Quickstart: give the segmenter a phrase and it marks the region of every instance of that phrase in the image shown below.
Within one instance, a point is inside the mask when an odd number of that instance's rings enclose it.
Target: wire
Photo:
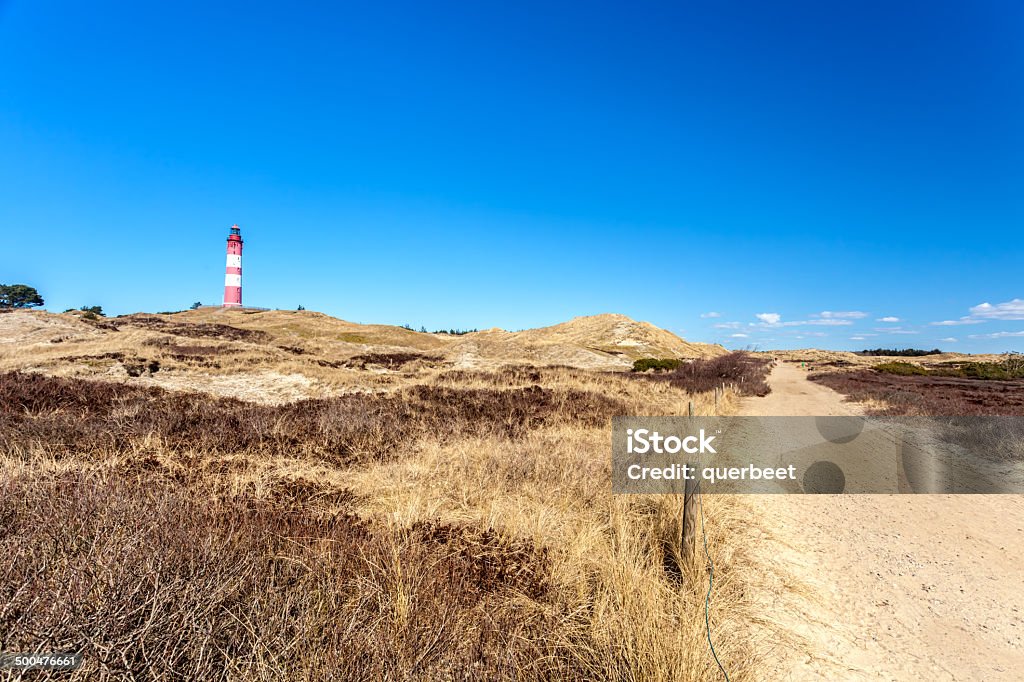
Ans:
[[[709,563],[709,583],[705,601],[705,619],[707,640],[714,659],[725,678],[726,682],[729,682],[729,676],[719,658],[712,642],[709,618],[709,605],[713,584],[713,579],[714,565],[708,550],[707,539],[704,522],[704,517],[702,499],[702,494],[698,486],[697,493],[698,501],[700,510],[702,535],[705,554]]]

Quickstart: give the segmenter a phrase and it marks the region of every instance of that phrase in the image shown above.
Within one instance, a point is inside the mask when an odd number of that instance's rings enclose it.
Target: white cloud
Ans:
[[[818,317],[828,319],[861,319],[868,316],[868,313],[860,311],[823,311],[816,316]]]
[[[797,327],[809,325],[822,326],[848,326],[854,324],[850,320],[844,319],[823,318],[819,319],[785,321],[781,321],[781,315],[774,313],[760,313],[755,316],[762,322],[754,323],[749,323],[749,327]]]
[[[723,315],[719,312],[712,311],[700,314],[700,318],[719,318]]]
[[[1008,320],[1024,320],[1024,300],[1016,298],[1007,302],[999,303],[995,305],[985,302],[969,309],[970,317],[974,318]]]
[[[963,317],[958,320],[947,320],[929,323],[934,326],[949,326],[960,325],[979,324],[985,321],[984,320],[974,319],[967,317]]]
[[[792,323],[794,326],[802,324],[826,326],[846,326],[854,324],[847,319],[824,318],[822,319],[809,320],[804,322],[796,322]]]
[[[953,343],[959,342],[957,341],[959,340],[953,337],[945,337],[947,338],[943,338],[939,339],[940,342]]]
[[[969,335],[969,338],[974,339],[992,339],[1018,337],[1024,337],[1024,331],[1008,332],[1004,331],[989,334]]]
[[[889,323],[894,323],[902,321],[899,317],[891,316],[885,316],[877,319],[876,321],[880,322]]]
[[[884,334],[918,334],[920,331],[904,329],[903,327],[877,327],[873,329],[876,332],[880,332]]]
[[[857,341],[862,341],[866,340],[865,337],[861,336],[853,336],[855,337],[850,337],[850,340]]]
[[[713,325],[714,328],[719,329],[737,329],[741,327],[741,323],[737,322],[727,322],[725,323],[718,323]]]
[[[936,326],[948,326],[974,324],[979,324],[991,320],[1024,320],[1024,300],[1016,298],[1010,301],[999,303],[994,305],[987,302],[971,307],[967,316],[963,316],[956,320],[946,320],[930,323]],[[987,335],[980,335],[976,338],[987,338]]]
[[[736,333],[731,335],[731,338],[748,338],[748,335],[744,333]]]

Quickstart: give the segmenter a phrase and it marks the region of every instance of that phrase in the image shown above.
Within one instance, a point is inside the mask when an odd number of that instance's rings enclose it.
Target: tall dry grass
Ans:
[[[704,602],[708,565],[701,550],[687,575],[664,570],[680,518],[678,498],[611,495],[608,420],[613,414],[683,414],[691,401],[700,415],[715,409],[712,394],[689,394],[670,384],[563,368],[510,368],[488,373],[437,372],[383,394],[363,394],[275,406],[153,389],[15,373],[0,375],[0,552],[10,559],[0,567],[0,650],[82,650],[86,664],[67,679],[493,679],[720,680],[705,639]],[[751,519],[738,499],[704,497],[708,542],[716,580],[710,614],[715,645],[733,680],[757,679],[758,613],[751,597],[762,570],[747,551]],[[734,398],[727,394],[718,407],[728,412]]]

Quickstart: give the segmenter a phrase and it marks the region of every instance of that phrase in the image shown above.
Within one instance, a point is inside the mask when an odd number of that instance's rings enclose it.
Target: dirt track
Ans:
[[[1024,495],[854,495],[822,496],[765,495],[748,498],[756,514],[762,515],[776,535],[759,543],[767,561],[809,589],[805,598],[781,599],[773,594],[763,594],[765,618],[802,637],[804,642],[780,643],[765,653],[768,680],[1021,680],[1024,674]],[[765,398],[745,398],[739,412],[745,415],[844,415],[858,412],[831,389],[808,381],[802,369],[780,363],[770,377],[773,392]]]

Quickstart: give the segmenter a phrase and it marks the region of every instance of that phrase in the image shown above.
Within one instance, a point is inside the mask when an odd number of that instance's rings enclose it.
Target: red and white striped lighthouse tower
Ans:
[[[241,262],[243,243],[239,227],[236,223],[230,229],[230,233],[227,239],[227,253],[224,298],[224,307],[240,307],[242,303],[241,274],[242,273]]]

